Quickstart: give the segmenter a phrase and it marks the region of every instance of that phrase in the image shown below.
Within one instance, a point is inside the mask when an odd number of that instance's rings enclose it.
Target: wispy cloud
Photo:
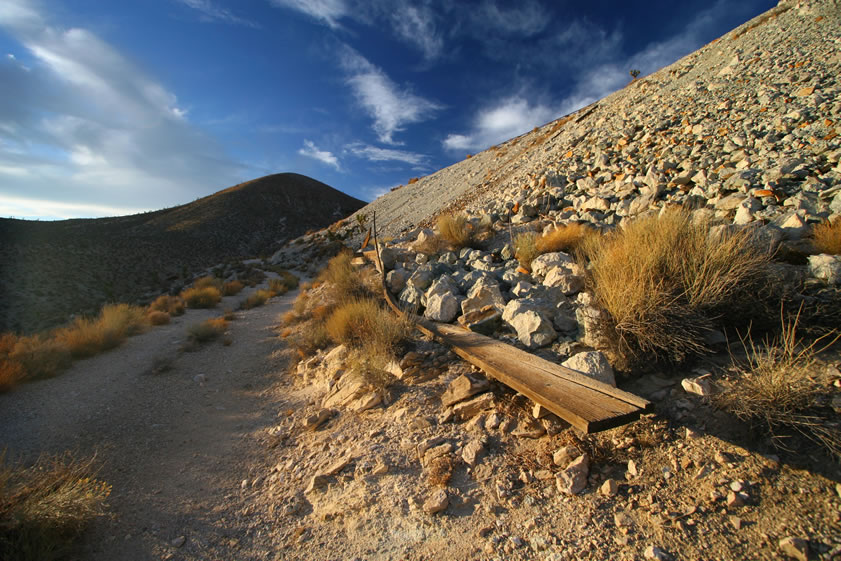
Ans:
[[[29,0],[4,0],[0,8],[0,26],[27,49],[35,62],[25,69],[15,58],[0,58],[0,81],[5,89],[0,101],[0,197],[7,201],[25,194],[27,198],[114,208],[157,208],[183,202],[242,180],[242,169],[227,158],[216,143],[189,122],[175,95],[109,44],[85,29],[62,29],[52,26]],[[27,169],[26,175],[14,170]]]
[[[302,155],[319,161],[334,168],[338,171],[342,171],[338,158],[331,152],[319,149],[311,140],[305,140],[303,148],[299,149],[298,153]]]
[[[303,13],[327,25],[332,28],[336,28],[340,27],[340,20],[349,14],[349,8],[344,0],[271,0],[271,3],[276,6],[287,8]]]
[[[442,107],[436,103],[414,94],[407,88],[401,88],[390,79],[384,72],[354,50],[345,46],[341,55],[340,62],[347,75],[346,81],[360,106],[374,121],[373,128],[381,142],[388,144],[400,144],[393,139],[395,133],[405,130],[406,125],[423,121],[428,119]]]
[[[542,104],[532,104],[522,96],[512,96],[495,103],[479,111],[469,132],[465,134],[450,134],[443,142],[445,149],[453,151],[460,150],[481,150],[524,133],[536,126],[544,124],[558,115],[554,109]]]
[[[345,147],[346,151],[358,157],[366,159],[370,161],[397,161],[416,166],[425,164],[428,160],[427,156],[422,154],[401,150],[382,148],[377,147],[360,143],[354,143]]]
[[[217,21],[230,24],[241,25],[254,28],[262,27],[257,23],[241,17],[237,16],[227,9],[214,4],[211,0],[175,0],[182,4],[197,11],[201,14],[201,19],[208,22]]]
[[[515,6],[500,7],[496,0],[486,0],[478,6],[470,6],[468,16],[476,31],[482,34],[489,33],[502,33],[508,35],[516,35],[522,37],[532,36],[544,30],[551,23],[551,15],[540,3],[535,0],[520,2]]]

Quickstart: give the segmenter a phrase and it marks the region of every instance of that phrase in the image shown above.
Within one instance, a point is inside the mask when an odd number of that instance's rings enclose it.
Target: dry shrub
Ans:
[[[609,315],[607,328],[616,336],[610,338],[616,360],[639,358],[646,353],[681,361],[686,355],[705,351],[703,336],[724,317],[738,323],[746,322],[757,310],[752,308],[767,280],[768,254],[757,249],[749,231],[720,228],[712,229],[709,223],[692,219],[688,210],[674,209],[657,216],[643,217],[608,235],[587,237],[582,245],[583,252],[591,261],[591,283],[599,304]]]
[[[413,244],[413,248],[416,252],[428,255],[436,255],[447,245],[442,238],[434,234],[430,236],[427,236],[424,240]]]
[[[185,289],[180,296],[189,308],[211,308],[216,306],[221,300],[221,290],[214,286],[208,286],[204,287],[197,287]]]
[[[146,312],[143,308],[126,304],[110,304],[103,307],[98,317],[92,319],[86,318],[77,318],[70,326],[59,329],[53,335],[54,340],[65,346],[75,358],[89,357],[117,346],[127,337],[137,334],[144,330],[149,323]]]
[[[227,321],[234,321],[238,319],[238,317],[233,309],[225,309],[222,317]]]
[[[171,317],[167,312],[157,311],[152,311],[148,313],[148,318],[151,325],[156,326],[165,325],[170,323]]]
[[[514,244],[515,256],[521,265],[526,269],[531,270],[531,263],[540,253],[537,248],[537,241],[538,237],[535,232],[523,232],[514,237]]]
[[[290,328],[288,327],[283,329],[280,333],[280,337],[285,339],[289,337],[293,332],[294,331]]]
[[[824,222],[814,228],[812,234],[812,243],[816,252],[835,255],[841,254],[841,218],[836,217],[834,220]]]
[[[452,459],[449,455],[445,455],[432,460],[426,470],[428,483],[434,487],[447,487],[452,477],[455,465]]]
[[[287,293],[289,289],[285,282],[281,279],[273,278],[269,280],[269,291],[276,295],[282,295]]]
[[[20,561],[47,561],[62,558],[68,553],[74,541],[92,519],[105,513],[105,502],[111,491],[111,486],[95,478],[92,461],[76,461],[68,455],[41,458],[33,467],[11,466],[6,464],[5,453],[0,455],[0,556],[4,559]]]
[[[399,344],[407,338],[411,330],[411,326],[405,318],[395,315],[371,299],[358,299],[338,306],[326,320],[326,330],[333,341],[361,351],[360,364],[364,364],[365,369],[382,369],[394,356]]]
[[[149,305],[149,310],[156,311],[165,312],[172,316],[179,316],[184,314],[185,310],[185,302],[179,297],[165,294],[160,296]]]
[[[823,446],[841,460],[841,430],[833,422],[836,417],[834,413],[821,415],[817,404],[826,392],[814,375],[817,355],[837,341],[840,336],[829,332],[807,345],[799,341],[797,335],[799,313],[789,322],[783,320],[781,333],[775,340],[766,339],[763,344],[756,344],[749,334],[740,340],[748,358],[742,364],[738,364],[738,376],[725,383],[725,390],[715,396],[716,403],[742,420],[760,426],[772,436],[775,445],[786,450],[786,440],[792,430]]]
[[[193,288],[199,289],[210,288],[217,288],[221,293],[223,286],[222,280],[213,276],[206,276],[200,278],[193,282]]]
[[[319,281],[331,283],[332,287],[331,296],[334,301],[339,302],[349,301],[362,296],[366,295],[367,291],[363,282],[352,263],[352,254],[349,252],[341,252],[329,260],[327,267],[321,272],[318,278]]]
[[[570,252],[576,250],[586,237],[593,234],[594,230],[586,225],[578,223],[567,223],[559,226],[550,232],[542,234],[535,242],[537,252],[540,254],[563,251],[564,252]]]
[[[264,305],[274,294],[270,290],[261,289],[252,293],[244,300],[240,304],[241,309],[250,309]]]
[[[6,356],[6,362],[14,364],[18,364],[23,371],[23,377],[18,380],[51,377],[70,366],[72,359],[70,352],[66,345],[59,341],[42,335],[35,335],[24,337],[14,337],[14,344]],[[18,367],[10,366],[10,371],[18,371]],[[9,344],[10,339],[5,338],[5,344]]]
[[[317,321],[325,321],[332,312],[334,310],[334,306],[323,304],[317,306],[312,309],[310,313],[312,318]]]
[[[472,245],[474,241],[474,235],[473,228],[466,216],[462,215],[441,215],[437,221],[437,227],[440,237],[452,247],[458,249]]]
[[[327,348],[332,341],[324,323],[311,320],[300,324],[296,334],[289,338],[292,346],[297,352],[300,357],[303,358],[314,355],[318,351]]]
[[[223,335],[228,326],[228,322],[222,317],[207,320],[191,325],[188,329],[188,336],[191,342],[198,343],[204,343],[215,339]]]
[[[414,178],[410,178],[407,183],[409,185],[411,185],[418,182],[419,178],[417,177],[412,177]]]
[[[233,296],[239,293],[244,288],[244,284],[238,280],[235,280],[224,283],[222,287],[222,294],[225,296]]]

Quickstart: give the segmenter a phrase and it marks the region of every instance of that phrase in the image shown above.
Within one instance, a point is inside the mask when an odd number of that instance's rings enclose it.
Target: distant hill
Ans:
[[[72,313],[94,312],[107,301],[135,301],[151,293],[163,291],[180,279],[186,280],[195,272],[223,261],[269,254],[281,244],[310,230],[322,228],[358,210],[365,203],[308,177],[291,172],[267,176],[237,185],[187,204],[163,210],[128,216],[48,222],[0,219],[0,331],[29,332],[64,323]]]

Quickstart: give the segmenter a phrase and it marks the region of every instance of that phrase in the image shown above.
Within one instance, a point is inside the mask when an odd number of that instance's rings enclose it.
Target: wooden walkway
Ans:
[[[588,377],[580,373],[489,337],[465,329],[459,326],[435,322],[422,317],[410,314],[410,318],[419,330],[435,337],[452,348],[455,353],[480,368],[489,376],[521,393],[585,433],[597,432],[623,425],[638,419],[640,414],[651,408],[651,404],[644,399]],[[394,297],[387,288],[383,274],[383,292],[389,306],[398,313],[407,314],[398,307]],[[362,254],[379,267],[376,252],[372,250]]]

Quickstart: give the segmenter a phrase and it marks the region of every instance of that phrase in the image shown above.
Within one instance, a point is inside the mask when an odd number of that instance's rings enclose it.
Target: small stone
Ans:
[[[462,457],[466,464],[473,467],[481,460],[485,453],[485,448],[482,442],[478,440],[473,440],[464,447],[462,451]]]
[[[453,407],[453,413],[455,417],[461,420],[468,420],[478,414],[485,410],[490,409],[494,406],[494,397],[491,392],[487,392],[469,401],[462,402],[457,404]]]
[[[565,446],[560,448],[553,453],[553,461],[555,465],[565,467],[570,464],[573,460],[581,455],[582,451],[576,446],[571,445],[569,446]]]
[[[736,530],[740,530],[743,524],[743,522],[741,518],[737,516],[729,516],[728,518],[731,524]]]
[[[308,494],[314,491],[321,488],[326,487],[329,481],[329,477],[321,474],[319,474],[312,477],[304,492]]]
[[[744,506],[745,503],[743,493],[738,493],[730,491],[727,496],[726,503],[728,507],[737,507]]]
[[[804,539],[796,537],[787,537],[779,540],[779,547],[782,552],[789,557],[801,561],[808,561],[808,542]]]
[[[303,419],[302,424],[305,429],[310,430],[315,430],[332,417],[332,411],[328,409],[321,409],[317,414],[310,415]]]
[[[601,486],[599,490],[600,493],[605,496],[614,496],[618,493],[619,485],[617,481],[613,479],[607,479]]]
[[[634,460],[629,460],[627,466],[627,474],[633,477],[637,477],[639,475],[639,471],[637,466]]]
[[[378,476],[387,474],[389,470],[389,466],[383,462],[379,462],[372,470],[372,475]]]
[[[681,384],[684,390],[689,393],[701,396],[708,396],[712,394],[712,389],[708,380],[702,377],[698,377],[694,378],[686,378],[682,380]]]
[[[431,494],[423,504],[423,510],[428,514],[435,514],[445,510],[449,504],[449,500],[447,492],[443,489],[438,489]]]
[[[730,489],[735,492],[738,493],[742,491],[746,488],[746,486],[745,482],[741,481],[734,481],[730,483]]]
[[[489,387],[489,383],[487,379],[476,380],[466,375],[461,375],[450,383],[447,389],[442,396],[442,404],[446,407],[467,399],[477,394],[487,390]]]
[[[617,527],[630,527],[634,525],[634,521],[631,516],[624,512],[619,512],[614,515],[614,521]]]
[[[585,489],[587,485],[587,479],[589,472],[589,458],[587,454],[582,454],[565,469],[557,474],[556,479],[556,485],[560,493],[574,495],[579,493]]]
[[[660,561],[673,561],[673,556],[668,553],[664,550],[656,546],[650,545],[645,549],[644,554],[645,559]]]
[[[686,427],[686,439],[691,440],[697,439],[702,437],[702,434],[698,431],[688,427]]]
[[[600,381],[606,384],[616,387],[614,371],[604,355],[598,351],[579,352],[562,363],[562,366],[569,368],[596,380]]]
[[[195,382],[201,385],[205,384],[207,381],[207,376],[203,374],[199,374],[193,377],[194,382]]]
[[[186,537],[182,535],[172,540],[171,543],[172,546],[178,548],[182,547],[185,543],[186,541]]]

